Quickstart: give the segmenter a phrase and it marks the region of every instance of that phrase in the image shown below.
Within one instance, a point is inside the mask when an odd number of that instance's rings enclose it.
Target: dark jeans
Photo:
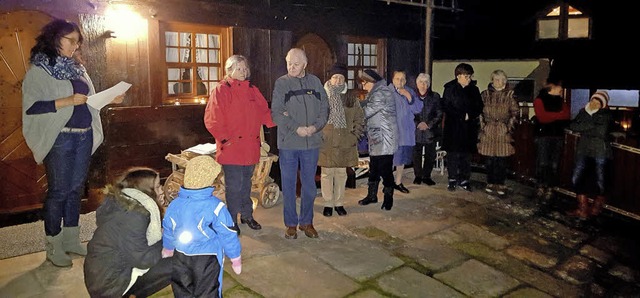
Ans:
[[[414,174],[416,178],[430,178],[435,163],[436,153],[436,142],[430,143],[417,143],[414,147],[413,160],[414,170]],[[424,149],[424,155],[423,152],[423,147]]]
[[[250,196],[252,183],[251,179],[254,171],[255,165],[250,165],[246,166],[240,165],[222,165],[224,173],[225,187],[225,197],[227,206],[234,222],[237,224],[237,215],[239,212],[242,219],[249,219],[253,218],[253,203]]]
[[[370,160],[369,169],[370,167],[368,182],[379,182],[382,177],[384,187],[393,187],[395,184],[393,173],[393,155],[381,155],[379,156],[370,156]]]
[[[44,217],[45,235],[50,236],[58,235],[61,231],[61,222],[66,227],[74,227],[78,226],[80,211],[80,203],[83,195],[89,167],[93,142],[93,134],[92,129],[82,133],[60,133],[51,149],[43,161],[46,169],[48,188],[47,195],[44,205]]]
[[[538,183],[544,186],[549,187],[557,185],[558,181],[559,162],[562,152],[564,140],[560,137],[537,137],[534,141],[536,145],[536,178]]]
[[[471,174],[471,154],[466,152],[447,152],[446,158],[446,162],[448,174],[448,181],[456,181],[459,183],[466,181],[469,181]]]
[[[175,250],[173,258],[172,287],[174,297],[220,297],[219,289],[222,285],[219,276],[221,268],[216,255],[197,255],[187,256]]]
[[[580,156],[576,158],[576,162],[572,177],[572,183],[574,187],[577,194],[582,194],[586,193],[587,186],[585,187],[583,179],[586,170],[588,166],[588,161],[593,161],[595,169],[596,175],[596,183],[598,187],[598,195],[604,195],[605,191],[605,174],[606,158],[596,158],[584,156]]]
[[[284,206],[283,210],[284,216],[284,222],[287,227],[295,227],[299,225],[308,225],[313,223],[313,208],[315,199],[317,192],[315,177],[319,155],[319,149],[297,150],[293,150],[279,149],[279,163],[281,174],[281,181],[284,200]],[[301,191],[301,199],[300,214],[298,218],[296,203],[296,192],[297,176],[298,170],[300,171]]]
[[[150,296],[160,291],[171,284],[171,280],[173,269],[173,257],[161,259],[143,275],[139,277],[131,288],[125,293],[124,297],[129,297],[130,295],[134,295],[138,298],[142,298]]]
[[[507,157],[486,156],[486,161],[487,183],[490,184],[495,184],[504,185],[506,179],[507,169],[506,170],[507,162]]]

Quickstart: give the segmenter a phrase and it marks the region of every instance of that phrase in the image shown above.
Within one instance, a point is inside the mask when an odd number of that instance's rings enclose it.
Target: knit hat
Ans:
[[[606,108],[608,106],[609,98],[608,92],[604,90],[598,90],[591,96],[590,100],[596,99],[597,100],[601,103],[602,108]]]
[[[333,65],[329,72],[329,77],[330,79],[333,75],[338,74],[343,75],[346,80],[347,76],[347,68],[344,64],[338,63],[337,63]]]
[[[360,71],[359,74],[359,78],[362,80],[373,83],[383,80],[383,79],[375,70],[371,69],[365,69],[364,71]]]
[[[186,165],[183,182],[183,187],[190,189],[199,189],[212,186],[214,181],[221,171],[221,165],[214,160],[211,156],[205,155],[200,155],[189,160]]]

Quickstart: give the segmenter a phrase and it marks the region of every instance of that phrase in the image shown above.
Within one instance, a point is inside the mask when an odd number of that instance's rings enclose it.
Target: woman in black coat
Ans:
[[[162,258],[162,243],[161,214],[156,200],[162,193],[159,176],[156,171],[146,168],[135,168],[129,170],[115,186],[107,186],[105,199],[96,212],[97,229],[87,246],[88,253],[85,259],[84,268],[85,285],[91,297],[128,297],[133,294],[137,297],[146,297],[170,285],[172,268],[171,258]]]

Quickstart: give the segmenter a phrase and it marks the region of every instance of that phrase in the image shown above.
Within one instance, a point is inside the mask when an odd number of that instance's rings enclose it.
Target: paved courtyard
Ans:
[[[404,183],[411,192],[406,194],[396,192],[392,211],[379,210],[381,203],[359,207],[357,201],[366,195],[366,179],[358,179],[356,189],[347,189],[347,216],[322,217],[322,198],[316,199],[314,224],[321,237],[312,240],[299,231],[297,240],[285,240],[281,203],[269,209],[257,208],[254,216],[264,227],[257,232],[242,224],[243,272],[238,276],[232,273],[228,259],[225,267],[224,297],[584,297],[640,297],[640,253],[637,232],[628,233],[624,229],[638,229],[638,222],[606,211],[601,219],[585,223],[578,222],[563,213],[574,201],[561,197],[548,204],[541,204],[533,199],[531,188],[509,181],[510,192],[502,199],[483,192],[484,175],[473,173],[475,192],[446,191],[446,177],[434,172],[436,186],[412,185],[413,175],[409,169],[405,174]],[[83,281],[82,266],[85,259],[76,257],[72,268],[58,268],[45,261],[44,251],[23,256],[0,260],[0,297],[88,297]],[[153,297],[173,297],[169,287]]]

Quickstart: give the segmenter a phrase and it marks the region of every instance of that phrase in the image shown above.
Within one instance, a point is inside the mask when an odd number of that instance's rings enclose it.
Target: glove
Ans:
[[[240,257],[230,259],[232,266],[233,271],[237,274],[240,274],[242,270],[242,263],[241,256],[238,256]]]
[[[164,248],[162,250],[162,258],[172,257],[174,253],[174,250],[171,250]]]

